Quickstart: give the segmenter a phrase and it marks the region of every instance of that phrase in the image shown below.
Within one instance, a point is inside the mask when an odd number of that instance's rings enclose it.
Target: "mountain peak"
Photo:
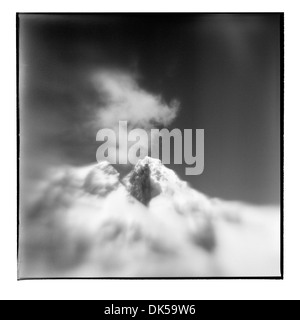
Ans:
[[[161,160],[149,157],[145,157],[144,159],[139,160],[132,171],[125,177],[123,181],[129,192],[133,196],[141,202],[147,206],[151,199],[161,194],[174,194],[175,190],[187,187],[187,183],[180,180],[180,179],[173,170],[169,169],[163,164],[162,164]]]
[[[101,196],[105,196],[112,191],[116,189],[119,185],[119,173],[110,163],[106,161],[102,161],[97,165],[93,167],[87,175],[84,182],[84,190],[91,194]]]

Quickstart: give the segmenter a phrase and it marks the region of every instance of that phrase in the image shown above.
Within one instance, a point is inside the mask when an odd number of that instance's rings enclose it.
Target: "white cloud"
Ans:
[[[127,277],[214,276],[270,276],[279,274],[280,258],[280,208],[253,207],[245,204],[214,199],[210,199],[194,190],[176,177],[174,171],[161,167],[161,177],[155,176],[162,192],[152,199],[148,207],[144,206],[129,195],[122,183],[118,183],[118,174],[107,162],[95,167],[60,168],[51,172],[51,179],[36,201],[22,216],[22,226],[20,232],[20,275],[26,277]]]
[[[148,92],[139,87],[135,76],[129,73],[113,71],[102,71],[93,76],[93,82],[99,93],[100,97],[104,103],[104,107],[99,110],[97,120],[100,127],[111,128],[115,128],[118,124],[119,120],[127,120],[130,128],[139,128],[148,129],[156,125],[167,126],[173,122],[177,115],[179,107],[179,103],[177,100],[173,100],[170,104],[165,103],[159,95],[155,95]]]
[[[99,95],[101,106],[97,112],[93,124],[97,130],[106,128],[113,129],[116,134],[117,142],[117,146],[113,143],[107,147],[119,156],[123,155],[123,158],[128,156],[128,150],[135,142],[129,142],[127,150],[119,148],[119,136],[126,136],[126,132],[123,127],[119,127],[119,121],[127,121],[127,131],[137,128],[147,130],[148,136],[140,137],[139,144],[142,154],[149,152],[150,144],[150,129],[160,126],[166,127],[171,124],[177,116],[179,108],[179,102],[175,99],[168,104],[164,102],[161,96],[150,93],[144,90],[138,85],[137,78],[134,74],[127,73],[122,71],[102,70],[93,75],[92,80],[93,84]]]

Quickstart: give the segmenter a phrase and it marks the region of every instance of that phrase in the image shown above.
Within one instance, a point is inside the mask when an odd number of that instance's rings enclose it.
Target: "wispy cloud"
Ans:
[[[132,74],[118,71],[102,71],[93,76],[93,82],[104,105],[98,112],[97,120],[100,126],[113,128],[118,124],[119,120],[127,120],[129,127],[133,128],[140,127],[138,128],[148,129],[158,125],[167,126],[173,122],[177,115],[179,108],[179,102],[175,99],[168,104],[164,102],[161,96],[150,93],[142,89],[138,84],[136,76]]]
[[[110,154],[115,155],[115,153],[120,156],[127,158],[127,152],[134,142],[128,142],[128,150],[119,148],[119,136],[126,136],[127,133],[123,127],[119,127],[119,121],[127,121],[127,130],[138,128],[147,130],[148,136],[140,137],[139,146],[142,154],[147,154],[150,147],[150,129],[158,127],[165,127],[171,124],[177,116],[179,109],[179,101],[175,99],[168,104],[163,99],[160,95],[153,94],[146,91],[139,86],[136,75],[120,71],[109,71],[105,70],[97,73],[92,77],[93,84],[99,94],[100,106],[96,113],[93,123],[97,130],[108,128],[115,130],[117,141],[117,146],[113,143],[110,148]]]

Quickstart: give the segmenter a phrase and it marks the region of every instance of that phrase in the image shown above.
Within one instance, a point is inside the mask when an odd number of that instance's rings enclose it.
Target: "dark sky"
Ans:
[[[49,164],[69,164],[80,165],[95,162],[95,156],[98,145],[95,140],[96,131],[88,126],[92,112],[97,107],[98,97],[89,80],[91,72],[104,67],[139,73],[139,85],[150,92],[161,95],[169,103],[174,97],[181,102],[181,111],[171,128],[205,129],[205,170],[201,176],[184,176],[184,166],[171,166],[183,178],[189,181],[195,188],[211,196],[260,204],[279,204],[280,176],[280,14],[160,14],[36,15],[22,14],[20,18],[19,46],[21,145],[22,167],[30,178],[38,176]]]

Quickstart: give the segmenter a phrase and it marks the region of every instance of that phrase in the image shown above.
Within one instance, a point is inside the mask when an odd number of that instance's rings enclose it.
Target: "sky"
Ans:
[[[118,122],[118,114],[136,120],[134,126],[146,126],[148,130],[154,122],[158,128],[205,129],[205,168],[203,174],[198,176],[185,176],[185,165],[169,165],[182,179],[186,180],[196,189],[212,197],[243,201],[256,204],[280,204],[280,14],[20,14],[19,19],[19,94],[21,161],[21,175],[23,186],[39,179],[50,166],[72,165],[81,166],[96,162],[96,151],[100,144],[96,140],[97,131],[108,123],[100,120],[112,118]],[[113,120],[109,125],[115,125]]]

